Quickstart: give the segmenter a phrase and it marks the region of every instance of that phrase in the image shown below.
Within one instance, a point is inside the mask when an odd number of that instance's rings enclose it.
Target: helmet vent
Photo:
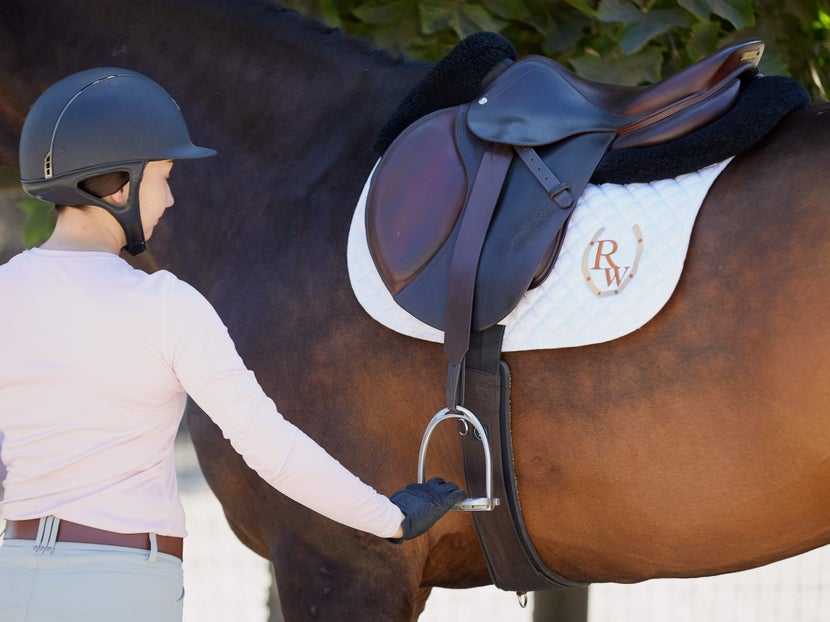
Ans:
[[[53,174],[52,157],[52,153],[51,151],[46,154],[44,158],[44,178],[48,179],[52,178]]]

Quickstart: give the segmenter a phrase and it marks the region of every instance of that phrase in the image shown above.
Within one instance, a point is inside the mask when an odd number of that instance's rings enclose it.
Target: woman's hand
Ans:
[[[402,510],[404,517],[401,527],[396,534],[390,541],[397,543],[419,536],[425,532],[457,503],[461,501],[466,497],[466,493],[455,484],[451,482],[446,482],[440,478],[434,478],[425,483],[410,484],[404,489],[393,494],[389,499]]]

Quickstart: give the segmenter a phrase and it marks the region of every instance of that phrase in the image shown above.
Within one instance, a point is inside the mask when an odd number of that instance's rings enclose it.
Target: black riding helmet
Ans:
[[[147,77],[134,71],[106,67],[86,70],[67,77],[47,89],[32,106],[23,126],[19,150],[21,181],[24,190],[30,195],[56,204],[72,206],[92,204],[104,208],[115,217],[125,232],[128,252],[135,255],[146,249],[139,208],[138,191],[145,167],[150,160],[191,159],[216,155],[216,150],[199,147],[193,144],[178,105],[164,89]],[[120,171],[128,172],[131,183],[128,201],[123,207],[115,206],[81,189],[78,185],[84,180],[97,175]]]

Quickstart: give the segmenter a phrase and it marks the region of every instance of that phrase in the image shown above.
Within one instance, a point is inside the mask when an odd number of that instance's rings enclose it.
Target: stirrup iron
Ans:
[[[487,435],[484,428],[476,416],[469,410],[461,406],[457,406],[453,409],[444,408],[435,415],[428,425],[421,442],[418,465],[418,483],[425,483],[425,459],[430,437],[437,425],[448,419],[458,419],[461,424],[461,435],[467,434],[471,425],[483,446],[486,472],[485,479],[485,497],[470,497],[456,504],[450,511],[490,511],[500,504],[499,498],[493,498],[492,489],[492,469],[491,454]]]

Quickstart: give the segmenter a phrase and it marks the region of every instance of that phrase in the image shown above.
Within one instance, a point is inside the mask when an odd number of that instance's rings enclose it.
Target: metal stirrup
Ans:
[[[484,428],[476,416],[469,410],[461,406],[457,406],[453,409],[444,408],[435,415],[428,425],[421,442],[418,465],[418,483],[424,483],[425,477],[425,460],[430,436],[439,423],[448,419],[458,419],[464,424],[460,433],[463,437],[469,430],[469,426],[472,426],[478,435],[483,445],[486,471],[485,480],[485,491],[486,497],[468,498],[455,505],[450,511],[490,511],[500,504],[499,498],[493,498],[492,491],[492,471],[491,454],[488,439]]]

